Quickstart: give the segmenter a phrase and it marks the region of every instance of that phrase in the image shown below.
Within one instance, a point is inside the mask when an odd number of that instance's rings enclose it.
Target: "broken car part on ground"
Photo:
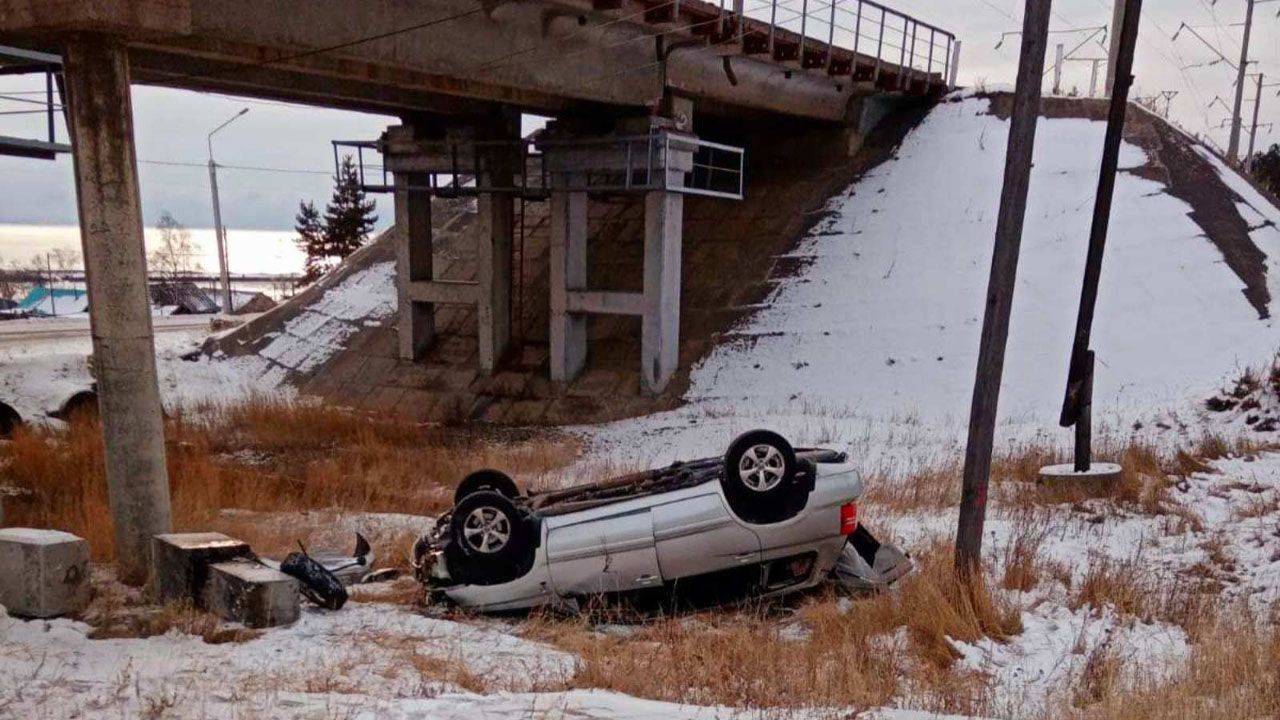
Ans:
[[[884,588],[911,570],[911,559],[895,546],[878,542],[859,522],[856,502],[863,492],[863,480],[845,454],[829,449],[795,449],[778,433],[756,429],[735,439],[722,457],[698,460],[563,490],[522,494],[507,475],[490,469],[472,473],[456,488],[455,504],[413,548],[414,574],[437,595],[461,606],[484,611],[505,611],[547,606],[573,610],[581,597],[665,588],[673,593],[731,586],[763,598],[809,589],[830,577],[855,590]]]

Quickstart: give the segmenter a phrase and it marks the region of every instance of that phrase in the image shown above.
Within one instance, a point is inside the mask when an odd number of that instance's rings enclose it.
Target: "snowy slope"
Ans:
[[[964,418],[971,390],[1007,140],[1008,122],[987,114],[988,100],[976,98],[940,105],[902,145],[895,160],[878,167],[830,204],[831,217],[812,231],[793,253],[813,263],[798,275],[781,280],[772,295],[731,342],[718,348],[695,370],[688,398],[764,402],[810,399],[867,412]],[[1093,344],[1099,359],[1096,396],[1100,405],[1171,405],[1216,383],[1239,365],[1259,362],[1275,351],[1280,334],[1273,322],[1261,321],[1241,294],[1243,283],[1222,265],[1220,253],[1187,215],[1191,208],[1153,181],[1124,172],[1118,183]],[[1053,418],[1060,403],[1075,317],[1105,124],[1081,119],[1044,119],[1040,123],[1001,407],[1005,417]],[[1280,219],[1280,214],[1239,178],[1230,178],[1250,202],[1247,217],[1256,224]],[[1265,253],[1280,252],[1280,232],[1267,226],[1253,235]],[[1148,160],[1141,148],[1125,143],[1121,168],[1137,168]]]

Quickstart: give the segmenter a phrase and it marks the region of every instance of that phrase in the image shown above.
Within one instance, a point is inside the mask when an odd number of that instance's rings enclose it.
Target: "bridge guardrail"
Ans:
[[[719,26],[710,32],[717,42],[739,41],[748,52],[765,53],[777,59],[798,61],[802,67],[847,73],[857,69],[838,67],[835,49],[853,53],[855,67],[858,54],[874,61],[873,78],[878,81],[885,65],[900,67],[906,72],[896,73],[902,87],[916,78],[930,82],[934,75],[949,87],[956,83],[956,41],[953,33],[872,0],[686,0],[673,0],[672,17],[679,18],[681,12],[718,11]]]

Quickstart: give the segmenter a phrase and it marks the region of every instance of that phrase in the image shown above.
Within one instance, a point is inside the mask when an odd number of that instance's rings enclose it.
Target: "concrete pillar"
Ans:
[[[477,307],[479,342],[479,361],[481,372],[492,375],[508,348],[511,332],[512,251],[514,227],[514,196],[507,193],[485,193],[479,197],[480,228],[477,275],[479,287],[479,300]],[[509,176],[505,182],[500,178],[494,178],[496,183],[511,184]]]
[[[649,192],[645,198],[644,283],[644,314],[642,319],[641,368],[642,389],[647,393],[657,394],[663,391],[677,368],[679,347],[683,194],[672,192]]]
[[[588,198],[586,192],[554,191],[551,196],[550,279],[551,290],[550,371],[551,380],[565,382],[574,380],[585,366],[587,347],[587,316],[580,314],[570,314],[567,310],[568,290],[587,290]]]
[[[409,191],[411,187],[426,188],[429,182],[429,175],[414,173],[396,173],[395,216],[400,236],[397,241],[397,272],[399,356],[406,360],[419,360],[434,340],[434,303],[413,300],[410,293],[410,283],[418,281],[431,281],[433,277],[433,255],[431,195],[424,191]]]
[[[74,38],[65,46],[64,66],[83,252],[86,268],[95,369],[105,446],[106,476],[121,580],[138,585],[146,581],[151,537],[171,530],[171,513],[160,396],[157,381],[134,140],[127,54],[123,43],[105,36],[85,35]]]

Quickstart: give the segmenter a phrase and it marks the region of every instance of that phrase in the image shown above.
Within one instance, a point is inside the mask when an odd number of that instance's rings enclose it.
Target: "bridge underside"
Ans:
[[[924,94],[946,85],[950,46],[932,26],[911,26],[913,64],[905,52],[875,50],[876,55],[852,51],[797,32],[744,17],[705,2],[656,3],[633,0],[458,0],[353,2],[337,0],[0,0],[0,42],[61,54],[70,32],[108,33],[127,42],[133,82],[228,93],[399,115],[412,112],[455,115],[482,112],[497,105],[548,115],[657,108],[668,92],[699,98],[702,112],[756,110],[827,121],[843,121],[851,98],[887,89]]]

